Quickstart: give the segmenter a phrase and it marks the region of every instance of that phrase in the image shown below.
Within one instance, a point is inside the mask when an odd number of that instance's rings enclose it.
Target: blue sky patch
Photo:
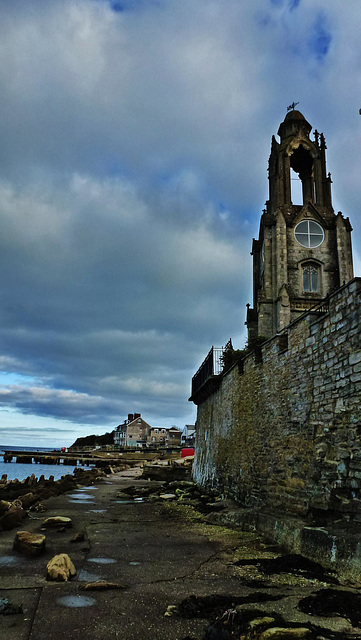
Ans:
[[[297,8],[300,3],[300,0],[289,0],[289,7],[290,11],[291,11]]]
[[[159,6],[159,0],[109,0],[110,5],[113,11],[117,13],[121,13],[127,11],[133,11],[145,6],[146,5],[155,6]]]
[[[288,7],[291,11],[296,8],[297,8],[300,3],[301,0],[288,0]],[[274,6],[280,6],[284,4],[285,2],[285,0],[270,0],[270,3]]]
[[[326,25],[325,15],[319,14],[314,24],[313,31],[311,36],[308,42],[309,47],[312,53],[317,60],[322,61],[324,60],[328,53],[332,39],[332,35]]]
[[[112,2],[111,5],[112,10],[116,12],[123,12],[125,8],[124,4],[120,2]]]

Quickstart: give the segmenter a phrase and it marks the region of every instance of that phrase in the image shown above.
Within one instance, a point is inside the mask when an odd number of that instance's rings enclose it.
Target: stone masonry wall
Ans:
[[[329,302],[329,312],[321,317],[311,313],[291,324],[283,334],[274,337],[262,347],[262,356],[253,353],[223,376],[219,389],[198,406],[196,454],[194,465],[194,477],[197,482],[219,487],[246,506],[271,512],[310,517],[320,523],[335,515],[361,523],[361,314],[361,279],[356,278],[333,294]]]

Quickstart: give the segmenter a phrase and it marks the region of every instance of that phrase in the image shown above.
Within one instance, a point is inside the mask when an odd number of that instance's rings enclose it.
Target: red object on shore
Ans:
[[[66,447],[61,447],[61,452],[66,452]]]
[[[181,458],[187,457],[190,456],[194,456],[194,448],[185,448],[181,450]]]

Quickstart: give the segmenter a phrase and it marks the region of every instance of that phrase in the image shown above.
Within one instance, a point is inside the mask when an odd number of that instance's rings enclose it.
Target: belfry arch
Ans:
[[[313,159],[309,151],[301,145],[296,149],[295,149],[290,157],[290,168],[298,175],[302,185],[302,204],[307,204],[308,201],[314,202],[314,191],[313,168]],[[292,204],[298,204],[292,200]],[[291,199],[292,197],[292,187],[291,189]]]

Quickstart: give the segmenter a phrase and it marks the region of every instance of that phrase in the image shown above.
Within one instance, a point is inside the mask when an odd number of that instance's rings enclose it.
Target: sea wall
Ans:
[[[328,312],[321,315],[310,313],[291,324],[282,334],[268,341],[259,352],[251,354],[223,375],[218,388],[198,405],[196,453],[193,470],[194,479],[200,484],[215,487],[236,499],[242,506],[263,512],[307,519],[314,524],[322,524],[339,519],[361,523],[361,366],[360,319],[361,279],[356,278],[330,296]]]

